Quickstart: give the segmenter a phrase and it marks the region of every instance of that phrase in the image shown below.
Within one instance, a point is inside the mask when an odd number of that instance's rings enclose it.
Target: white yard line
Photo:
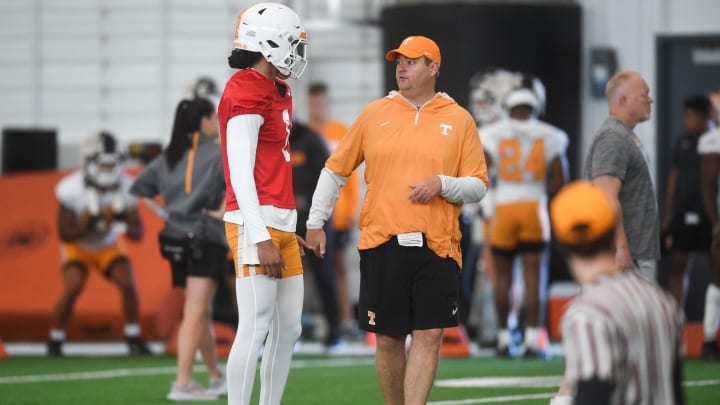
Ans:
[[[694,387],[705,386],[720,385],[720,379],[715,379],[711,380],[706,380],[686,381],[682,384],[687,387]]]
[[[550,393],[541,393],[517,395],[493,397],[475,398],[459,400],[437,401],[426,403],[429,405],[464,405],[481,404],[503,402],[513,402],[531,399],[546,399],[554,396],[555,392]]]
[[[177,367],[159,367],[155,368],[121,369],[88,372],[80,372],[57,374],[45,374],[20,376],[0,377],[0,384],[26,383],[43,382],[53,382],[75,380],[86,380],[105,379],[123,377],[146,375],[168,375],[175,374]],[[203,366],[195,366],[193,371],[200,371],[206,367]]]
[[[106,379],[124,377],[147,375],[170,375],[175,374],[177,370],[175,366],[168,366],[166,367],[116,369],[87,372],[79,372],[56,374],[48,374],[17,376],[0,377],[0,384],[25,383],[66,381],[73,380],[85,380]],[[329,359],[307,360],[297,360],[293,361],[291,367],[296,369],[305,368],[330,368],[337,367],[370,366],[374,364],[374,359],[354,358],[331,358]],[[194,372],[202,372],[206,370],[205,365],[196,365],[192,368]]]
[[[439,380],[435,382],[435,386],[449,388],[473,388],[496,387],[524,387],[541,388],[558,387],[562,380],[562,376],[541,376],[527,377],[520,376],[516,377],[477,377],[449,379]]]
[[[456,379],[440,380],[436,382],[435,386],[450,388],[462,388],[475,387],[479,388],[496,387],[558,387],[561,380],[561,376],[546,376],[542,377],[497,377]],[[544,399],[553,397],[556,392],[542,393],[524,394],[494,397],[470,398],[459,400],[436,401],[428,402],[428,405],[466,405],[495,403],[514,402],[532,399]],[[720,385],[720,379],[686,381],[682,384],[687,387],[695,387]],[[552,381],[558,382],[553,386]]]
[[[148,375],[174,375],[177,367],[171,366],[165,367],[118,369],[84,372],[0,377],[0,384],[32,383],[43,382],[55,382],[75,380],[85,380],[106,379]],[[435,385],[443,387],[557,387],[562,376],[543,376],[541,377],[493,377],[439,380]],[[428,402],[428,405],[464,405],[517,402],[532,399],[547,399],[555,396],[554,392],[511,395]],[[331,358],[327,359],[307,360],[294,360],[291,368],[330,368],[337,367],[370,366],[374,364],[374,358]],[[720,385],[720,379],[685,381],[684,386],[689,387],[694,387]],[[205,365],[194,365],[193,372],[205,372]]]

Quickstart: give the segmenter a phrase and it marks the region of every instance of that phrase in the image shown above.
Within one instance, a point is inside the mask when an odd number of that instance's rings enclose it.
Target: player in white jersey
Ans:
[[[543,254],[550,239],[550,231],[546,205],[547,195],[555,192],[566,180],[565,152],[569,141],[565,132],[537,119],[542,104],[538,94],[531,88],[532,78],[526,77],[522,84],[507,94],[503,104],[509,111],[509,117],[480,129],[480,135],[488,160],[497,172],[497,178],[494,187],[494,198],[495,208],[490,231],[492,235],[491,245],[495,270],[495,301],[499,326],[497,348],[499,355],[507,357],[512,354],[508,321],[509,305],[508,292],[511,286],[513,261],[517,254],[521,257],[525,286],[525,356],[532,357],[540,355],[538,344],[541,273]]]
[[[619,208],[601,188],[588,181],[578,181],[565,186],[553,199],[550,209],[555,243],[566,258],[572,274],[583,290],[571,303],[562,320],[563,341],[565,352],[565,387],[570,389],[570,396],[555,397],[550,404],[573,403],[586,405],[601,404],[683,404],[681,343],[682,339],[682,315],[676,302],[669,294],[634,271],[619,269],[615,262],[614,240]]]
[[[488,166],[488,174],[491,186],[484,197],[479,203],[463,204],[461,219],[461,230],[463,234],[462,246],[464,267],[461,273],[461,285],[465,286],[473,284],[471,304],[466,324],[471,327],[477,318],[479,321],[478,329],[480,333],[479,340],[481,344],[490,344],[496,342],[497,328],[493,289],[495,271],[492,259],[490,225],[494,210],[494,191],[492,185],[496,183],[497,175],[494,167]],[[481,132],[483,127],[507,117],[507,111],[502,107],[505,96],[522,80],[522,73],[495,68],[490,68],[476,73],[471,77],[469,84],[470,89],[468,108]],[[473,259],[477,244],[482,244],[481,258],[477,263],[470,263],[468,259]],[[480,272],[475,276],[475,265],[479,266]],[[461,288],[461,300],[466,295]],[[468,238],[471,242],[466,244]]]
[[[89,270],[93,269],[98,271],[119,289],[122,299],[123,314],[126,321],[124,331],[131,354],[150,354],[149,350],[140,336],[139,315],[139,303],[132,270],[121,237],[124,233],[132,240],[139,240],[142,236],[142,226],[137,208],[137,200],[128,193],[133,180],[122,172],[123,157],[113,136],[102,131],[86,142],[84,152],[84,167],[64,177],[56,186],[56,194],[60,204],[58,219],[58,227],[61,241],[63,292],[54,309],[48,345],[48,355],[62,356],[62,345],[66,338],[65,328],[70,318],[76,301],[83,288]]]
[[[713,226],[713,238],[710,250],[713,273],[713,277],[707,289],[705,300],[705,307],[703,323],[704,327],[704,342],[702,354],[705,358],[720,360],[720,350],[718,349],[717,338],[718,325],[720,321],[720,215],[719,211],[720,189],[720,127],[701,136],[698,145],[698,152],[701,156],[701,187],[703,202],[708,219]]]

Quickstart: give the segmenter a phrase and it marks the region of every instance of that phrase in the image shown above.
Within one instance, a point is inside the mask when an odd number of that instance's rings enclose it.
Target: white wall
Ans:
[[[711,33],[720,33],[720,1],[714,0],[578,0],[582,7],[583,31],[583,49],[582,92],[583,96],[582,121],[582,157],[584,158],[590,145],[594,132],[607,116],[607,105],[603,99],[590,98],[588,67],[589,51],[593,46],[608,46],[616,49],[619,69],[627,69],[639,72],[647,81],[651,89],[651,97],[657,87],[655,75],[656,71],[655,39],[658,34]],[[638,125],[635,130],[648,151],[652,164],[656,163],[655,149],[656,131],[655,119]],[[578,168],[582,167],[582,159],[577,162]],[[655,176],[655,169],[650,172]]]
[[[188,0],[158,1],[132,0],[1,0],[0,7],[0,122],[3,126],[38,126],[58,128],[60,149],[59,164],[64,167],[80,163],[77,145],[95,130],[106,129],[116,133],[123,141],[160,140],[169,132],[174,107],[185,87],[202,73],[224,80],[230,70],[224,61],[231,47],[235,17],[241,9],[241,2],[225,0],[206,0],[199,2]]]
[[[231,72],[226,63],[231,44],[237,13],[253,1],[237,0],[0,0],[0,126],[43,126],[59,128],[60,166],[65,167],[80,164],[78,145],[84,137],[101,128],[112,130],[124,141],[166,141],[169,133],[174,107],[192,81],[200,75],[210,75],[222,84]],[[361,21],[377,19],[382,5],[394,3],[389,0],[285,0],[305,18],[310,41],[310,63],[305,75],[293,85],[298,107],[296,116],[305,119],[304,91],[311,80],[323,80],[330,84],[334,115],[349,124],[366,102],[382,95],[382,66],[381,31]],[[583,8],[582,129],[582,154],[584,158],[591,136],[608,113],[604,100],[590,98],[587,60],[591,46],[608,46],[617,49],[619,68],[637,70],[655,87],[655,35],[662,33],[720,32],[720,0],[577,0]],[[637,131],[654,160],[655,124],[653,120],[638,126]]]
[[[59,167],[79,166],[81,160],[79,146],[84,138],[101,129],[111,130],[124,142],[168,140],[175,106],[194,80],[201,75],[210,75],[222,87],[232,71],[227,65],[227,57],[231,51],[237,15],[254,0],[0,0],[0,127],[49,127],[58,129]],[[305,118],[304,91],[309,81],[322,79],[330,85],[335,116],[349,124],[364,104],[380,95],[381,85],[380,32],[377,27],[337,22],[341,18],[363,19],[367,10],[362,7],[334,8],[329,16],[328,6],[335,2],[301,1],[296,3],[307,15],[311,62],[301,81],[291,83],[297,96],[298,117]]]

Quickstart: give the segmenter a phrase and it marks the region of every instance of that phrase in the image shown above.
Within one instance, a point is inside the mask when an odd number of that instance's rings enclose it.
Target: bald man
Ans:
[[[609,196],[617,201],[622,209],[617,223],[615,235],[615,257],[617,266],[622,270],[633,269],[651,280],[656,281],[657,262],[660,258],[659,225],[655,190],[651,178],[647,155],[639,138],[633,131],[636,125],[650,118],[652,101],[647,83],[639,74],[629,71],[621,71],[614,75],[609,81],[606,87],[606,95],[609,107],[609,116],[597,131],[585,163],[584,176],[603,189]]]
[[[614,204],[619,204],[621,209],[616,220],[614,236],[615,262],[619,270],[633,270],[656,283],[657,263],[660,259],[659,230],[659,219],[654,186],[651,179],[647,155],[638,137],[633,131],[636,125],[650,118],[652,99],[649,94],[649,87],[640,75],[631,71],[621,71],[614,75],[609,81],[606,87],[606,96],[609,108],[609,116],[597,131],[585,162],[584,176],[606,193]],[[551,400],[550,405],[568,405],[572,403],[571,388],[566,375],[557,395]]]

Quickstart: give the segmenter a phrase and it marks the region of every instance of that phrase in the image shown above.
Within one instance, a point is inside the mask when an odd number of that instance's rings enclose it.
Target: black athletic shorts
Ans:
[[[672,223],[670,231],[673,242],[671,247],[671,251],[678,251],[691,252],[696,251],[705,252],[709,252],[713,236],[712,233],[712,226],[703,218],[699,223],[691,225],[686,224],[682,220],[683,215],[678,214]]]
[[[399,245],[396,237],[392,237],[389,241],[375,248],[360,251],[361,284],[358,308],[359,314],[359,325],[361,329],[386,335],[405,335],[415,330],[423,330],[458,326],[458,281],[460,269],[453,259],[440,257],[428,248],[425,241],[422,247],[404,247]]]
[[[186,280],[187,276],[206,277],[213,279],[219,284],[227,273],[227,247],[219,244],[211,243],[206,243],[204,247],[202,258],[198,260],[190,258],[182,262],[177,262],[169,261],[172,269],[172,285],[175,287],[186,287]]]

